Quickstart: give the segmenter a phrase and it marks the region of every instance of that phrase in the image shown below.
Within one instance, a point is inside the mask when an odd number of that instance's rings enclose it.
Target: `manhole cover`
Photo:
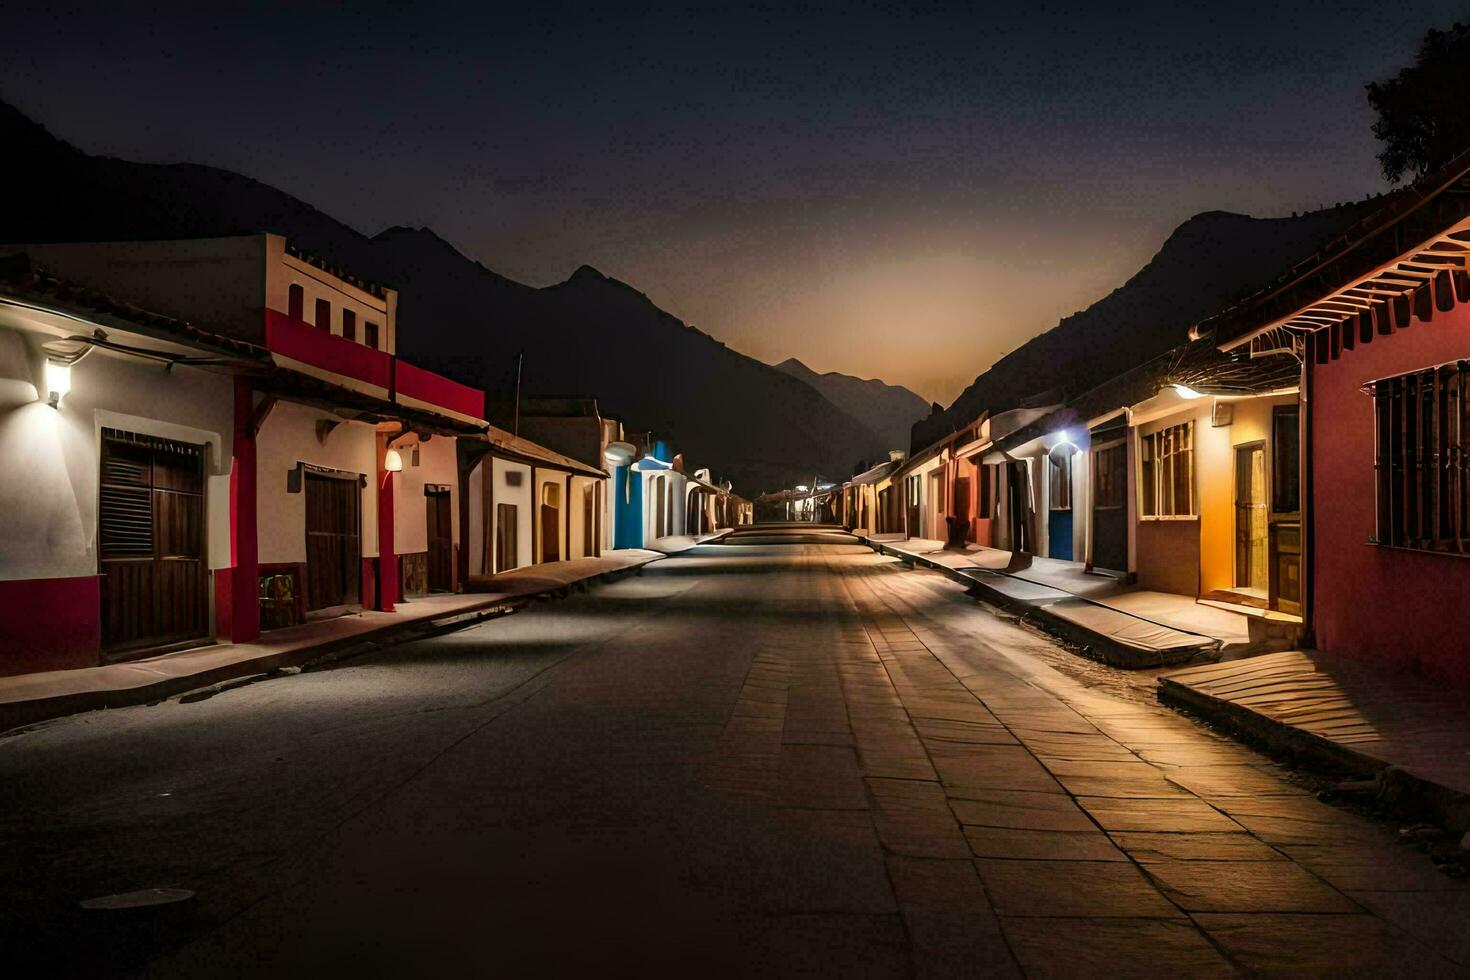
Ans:
[[[193,898],[195,894],[192,890],[173,888],[151,888],[142,890],[106,896],[85,900],[80,903],[81,907],[89,909],[117,910],[143,907],[173,903]]]

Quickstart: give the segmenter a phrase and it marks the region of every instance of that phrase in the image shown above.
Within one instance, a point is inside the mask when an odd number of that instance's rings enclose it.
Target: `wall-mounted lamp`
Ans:
[[[1192,400],[1204,397],[1204,393],[1198,391],[1186,385],[1178,384],[1172,386],[1177,395],[1182,398],[1188,400]]]
[[[73,365],[92,349],[89,344],[71,340],[51,341],[42,346],[47,358],[44,377],[47,403],[54,408],[58,407],[61,399],[71,391],[71,370]]]
[[[384,468],[386,472],[393,473],[401,472],[403,469],[403,461],[398,451],[390,448],[386,450],[384,458]]]

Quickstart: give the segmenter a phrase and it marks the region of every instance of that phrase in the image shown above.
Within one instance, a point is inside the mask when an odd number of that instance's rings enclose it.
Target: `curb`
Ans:
[[[533,601],[640,572],[650,561],[589,576],[559,589],[540,590],[518,595],[487,596],[483,604],[409,622],[387,624],[364,632],[311,646],[222,665],[184,676],[164,678],[157,681],[123,689],[83,691],[44,698],[0,704],[0,738],[19,729],[71,715],[103,709],[153,704],[176,696],[246,678],[268,675],[292,668],[310,669],[349,659],[372,650],[455,631],[516,612]]]

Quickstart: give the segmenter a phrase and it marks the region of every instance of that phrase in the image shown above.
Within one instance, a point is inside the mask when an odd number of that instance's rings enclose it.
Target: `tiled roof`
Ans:
[[[187,321],[154,312],[116,298],[104,291],[63,280],[35,263],[24,253],[0,257],[0,291],[46,310],[80,316],[103,326],[162,337],[218,354],[254,360],[268,360],[269,353],[261,346],[200,329]]]

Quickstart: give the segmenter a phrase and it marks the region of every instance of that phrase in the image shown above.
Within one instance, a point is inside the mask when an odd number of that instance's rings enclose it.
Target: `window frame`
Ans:
[[[1199,516],[1195,452],[1195,418],[1184,421],[1139,436],[1139,514],[1141,520],[1197,520]],[[1187,510],[1179,510],[1180,460],[1183,460],[1186,504]],[[1159,503],[1165,495],[1171,501],[1166,511]]]

